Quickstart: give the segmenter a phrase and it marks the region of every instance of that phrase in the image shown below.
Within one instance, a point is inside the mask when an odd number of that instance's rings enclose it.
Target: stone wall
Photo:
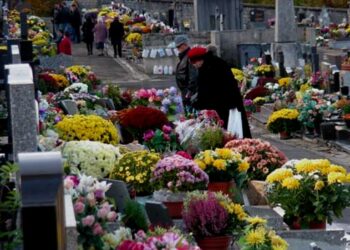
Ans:
[[[146,48],[156,48],[161,47],[163,48],[167,46],[172,42],[174,41],[175,36],[176,35],[172,34],[148,33],[150,34],[144,34],[143,37],[143,47]],[[185,34],[187,34],[189,38],[191,44],[198,44],[205,45],[210,44],[210,32],[189,32]]]

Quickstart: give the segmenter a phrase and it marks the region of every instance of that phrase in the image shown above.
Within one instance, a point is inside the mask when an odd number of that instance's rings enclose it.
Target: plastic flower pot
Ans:
[[[203,250],[219,250],[217,249],[223,250],[227,250],[229,247],[232,240],[232,237],[230,236],[210,236],[212,237],[196,238],[196,241],[199,247]]]
[[[311,221],[309,224],[309,228],[312,229],[326,229],[326,221]]]
[[[280,132],[279,133],[281,141],[282,140],[290,139],[290,133],[286,131],[282,131]]]
[[[220,191],[225,194],[230,195],[231,193],[231,189],[236,187],[235,182],[233,181],[229,181],[225,182],[209,182],[208,187],[208,191],[215,192],[220,192]]]
[[[167,207],[169,216],[174,219],[180,219],[182,218],[183,202],[183,201],[176,201],[172,202],[163,202],[163,204]]]

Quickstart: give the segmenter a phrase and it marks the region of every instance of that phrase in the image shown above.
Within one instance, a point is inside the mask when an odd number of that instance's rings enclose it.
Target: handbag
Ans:
[[[230,109],[229,111],[229,115],[227,131],[234,135],[238,138],[243,138],[243,132],[242,119],[241,112],[238,111],[236,107],[235,109]]]

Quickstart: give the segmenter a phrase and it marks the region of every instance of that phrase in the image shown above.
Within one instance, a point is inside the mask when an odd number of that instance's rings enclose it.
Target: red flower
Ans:
[[[183,151],[179,151],[175,154],[177,154],[187,159],[192,160],[191,154],[190,156],[187,152]]]
[[[142,243],[136,242],[130,240],[126,240],[116,249],[119,250],[144,250],[144,245]]]

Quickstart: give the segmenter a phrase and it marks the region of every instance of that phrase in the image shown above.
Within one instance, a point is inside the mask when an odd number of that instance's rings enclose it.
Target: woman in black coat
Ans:
[[[93,29],[95,25],[93,22],[91,17],[87,16],[85,21],[82,27],[83,36],[83,40],[86,44],[88,53],[88,55],[92,55],[93,54],[93,50],[94,34]]]
[[[251,138],[250,130],[241,95],[236,81],[228,65],[225,61],[209,52],[204,48],[198,47],[194,47],[189,51],[188,56],[190,58],[191,62],[198,70],[198,74],[197,85],[198,83],[197,97],[193,104],[194,107],[199,110],[208,109],[216,110],[220,117],[224,122],[224,127],[227,128],[229,114],[229,110],[236,108],[240,111],[242,116],[243,136],[245,138]]]

